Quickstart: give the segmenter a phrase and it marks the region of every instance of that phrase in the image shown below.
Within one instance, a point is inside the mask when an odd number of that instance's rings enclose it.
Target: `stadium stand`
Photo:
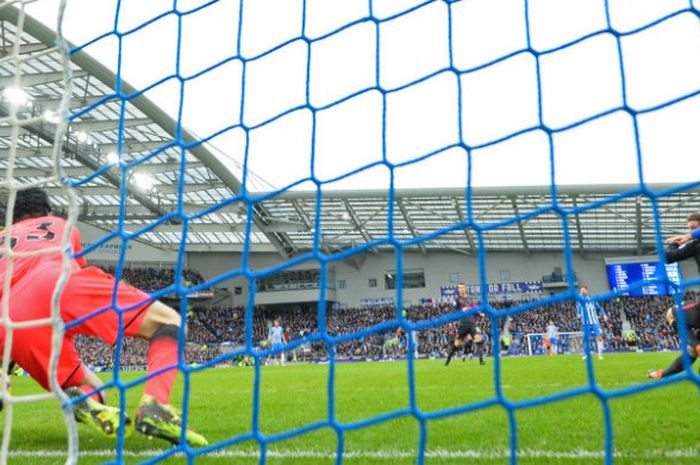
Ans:
[[[679,342],[659,311],[672,305],[671,297],[623,297],[603,304],[610,320],[604,325],[607,351],[630,350],[623,336],[626,321],[639,340],[633,347],[643,350],[662,350],[677,349]],[[202,363],[221,355],[223,347],[236,347],[244,342],[243,307],[199,306],[192,309],[187,328],[190,343],[185,350],[186,363]],[[581,330],[573,302],[562,302],[547,305],[536,311],[517,314],[506,322],[513,341],[507,355],[527,355],[524,338],[528,334],[542,332],[550,319],[564,332],[573,332]],[[317,331],[317,312],[299,310],[285,311],[256,307],[254,314],[254,343],[265,346],[269,326],[273,320],[279,318],[290,340],[298,339]],[[396,309],[390,305],[378,307],[331,309],[328,314],[328,328],[332,335],[349,334],[392,319]],[[395,336],[395,328],[337,345],[338,359],[380,359],[384,354],[382,349],[387,339]],[[112,368],[114,356],[112,348],[95,338],[79,337],[77,348],[88,364],[97,368]],[[418,350],[421,356],[444,357],[450,329],[448,324],[440,327],[420,331],[418,335]],[[143,341],[127,338],[123,346],[120,362],[122,367],[135,369],[144,367],[147,346]],[[451,311],[448,303],[432,306],[412,306],[406,309],[408,318],[414,321],[433,319]],[[327,360],[328,355],[323,345],[307,344],[294,353],[296,360],[309,362]],[[124,275],[139,279],[144,276],[152,283],[160,282],[149,270],[143,274],[130,272]],[[477,323],[487,334],[491,334],[490,320],[483,318]],[[405,356],[405,338],[402,338],[401,351],[391,355]],[[507,304],[501,303],[493,305],[502,307],[525,302],[517,301]],[[695,299],[695,292],[689,291],[686,298]]]

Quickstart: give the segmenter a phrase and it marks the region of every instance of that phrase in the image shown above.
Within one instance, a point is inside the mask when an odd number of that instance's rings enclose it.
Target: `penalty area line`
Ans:
[[[425,457],[433,459],[465,459],[469,458],[480,459],[502,459],[510,457],[510,450],[456,450],[437,449],[425,451]],[[606,455],[601,450],[580,450],[562,451],[531,449],[520,449],[517,457],[526,458],[577,459],[586,458],[602,458]],[[616,451],[612,454],[617,458],[643,459],[648,458],[697,458],[700,454],[700,450],[695,448],[673,450],[638,450]],[[416,457],[417,452],[413,450],[357,451],[344,451],[343,456],[348,459],[382,459],[389,460]],[[284,450],[267,450],[267,456],[271,458],[290,459],[308,458],[321,459],[330,459],[335,458],[335,452],[296,449]],[[15,450],[9,452],[9,457],[22,458],[59,458],[67,456],[65,450]],[[256,450],[223,450],[210,453],[202,457],[213,458],[258,458],[260,453]],[[79,457],[114,457],[116,453],[113,449],[80,450]],[[133,451],[124,450],[122,454],[126,457],[156,457],[164,453],[164,450],[151,449],[147,450]]]

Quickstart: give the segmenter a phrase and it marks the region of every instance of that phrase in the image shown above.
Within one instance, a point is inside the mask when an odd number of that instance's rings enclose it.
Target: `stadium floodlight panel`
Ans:
[[[89,139],[89,137],[87,133],[83,131],[77,131],[75,134],[76,140],[80,143],[87,143]]]
[[[108,164],[112,165],[116,165],[119,161],[119,156],[116,152],[112,151],[110,151],[106,156],[106,160]]]
[[[43,116],[44,120],[51,124],[58,124],[60,121],[60,115],[58,112],[50,110],[45,110],[42,116]]]
[[[14,87],[9,87],[4,89],[2,94],[5,99],[11,104],[17,106],[24,106],[28,104],[31,100],[31,96],[27,92],[20,88]]]

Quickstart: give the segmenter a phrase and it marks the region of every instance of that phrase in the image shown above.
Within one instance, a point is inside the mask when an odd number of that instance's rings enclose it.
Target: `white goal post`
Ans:
[[[557,347],[557,354],[581,354],[584,352],[583,341],[583,332],[562,332],[558,334]],[[544,342],[547,333],[531,333],[526,335],[527,347],[527,355],[539,355],[546,354],[546,350]]]

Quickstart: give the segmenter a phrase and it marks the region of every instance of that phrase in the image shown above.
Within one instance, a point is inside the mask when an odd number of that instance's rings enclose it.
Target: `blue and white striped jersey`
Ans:
[[[581,318],[584,325],[589,325],[594,326],[600,324],[598,313],[599,312],[603,318],[606,318],[606,314],[603,308],[589,297],[584,297],[584,303],[577,302],[576,308],[578,317]]]
[[[280,344],[284,341],[282,340],[283,334],[283,329],[280,325],[276,327],[274,326],[270,328],[269,337],[271,340],[273,344]]]

